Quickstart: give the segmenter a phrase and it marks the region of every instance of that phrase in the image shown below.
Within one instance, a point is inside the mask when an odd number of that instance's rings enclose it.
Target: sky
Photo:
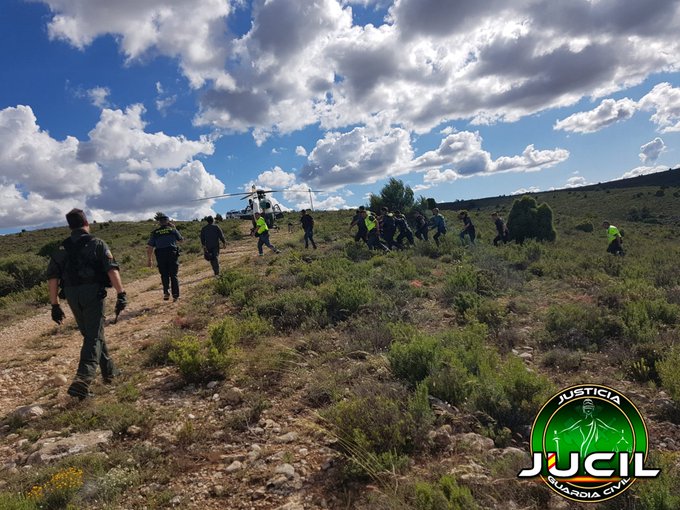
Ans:
[[[177,219],[191,219],[244,207],[237,197],[205,201],[200,198],[247,190],[251,185],[283,191],[275,197],[291,210],[309,206],[309,189],[321,190],[313,195],[316,209],[339,209],[360,206],[392,177],[400,178],[419,195],[445,201],[572,187],[674,168],[680,165],[680,8],[679,0],[569,0],[488,0],[483,2],[445,0],[1,0],[0,27],[0,233],[63,224],[66,211],[78,206],[96,221],[147,219],[160,210]]]

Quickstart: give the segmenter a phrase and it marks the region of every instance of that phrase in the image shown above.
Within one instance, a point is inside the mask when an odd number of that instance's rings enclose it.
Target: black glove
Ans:
[[[60,305],[58,304],[53,304],[52,307],[51,312],[51,316],[52,320],[58,324],[62,323],[65,317],[65,315]]]
[[[115,307],[115,311],[116,315],[117,315],[126,308],[127,304],[127,297],[125,292],[122,292],[117,294],[117,298]]]

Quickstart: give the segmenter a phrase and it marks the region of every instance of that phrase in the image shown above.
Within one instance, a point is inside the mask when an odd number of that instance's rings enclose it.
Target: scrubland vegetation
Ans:
[[[561,387],[588,382],[612,385],[632,397],[651,426],[651,464],[664,468],[660,479],[637,483],[623,496],[598,508],[656,510],[677,508],[680,501],[680,453],[658,437],[680,437],[680,270],[680,188],[645,188],[541,193],[537,201],[550,205],[556,232],[547,234],[554,242],[529,240],[493,248],[494,227],[489,215],[495,209],[507,218],[513,198],[503,197],[463,204],[478,228],[477,247],[461,247],[455,211],[443,211],[450,229],[441,246],[420,242],[412,249],[386,254],[372,253],[348,237],[349,212],[315,213],[318,251],[304,250],[299,229],[294,235],[272,234],[281,256],[247,257],[225,266],[221,276],[202,285],[160,337],[152,340],[127,370],[137,373],[129,384],[119,387],[115,399],[98,399],[90,410],[56,411],[35,423],[11,423],[12,431],[29,438],[58,425],[83,431],[106,425],[120,438],[106,460],[85,457],[10,480],[0,498],[0,508],[36,508],[38,498],[30,496],[31,486],[48,487],[60,469],[79,469],[83,478],[102,487],[101,497],[114,509],[124,493],[153,479],[172,478],[177,468],[173,461],[128,436],[129,425],[138,425],[145,434],[165,417],[138,404],[138,389],[150,367],[175,366],[178,387],[225,380],[244,390],[244,403],[220,423],[232,441],[257,422],[272,400],[284,401],[299,413],[306,413],[321,442],[331,445],[340,459],[316,490],[343,494],[337,508],[406,508],[420,510],[498,508],[513,500],[522,508],[547,508],[552,496],[549,488],[515,479],[524,459],[480,455],[475,459],[486,476],[461,476],[455,467],[469,461],[465,451],[443,446],[437,437],[473,432],[491,439],[495,447],[525,449],[532,421],[545,400]],[[0,251],[0,290],[5,289],[0,308],[3,320],[44,303],[44,285],[40,284],[41,249],[66,233],[63,229],[8,236]],[[130,278],[145,275],[143,247],[152,224],[107,224],[93,230],[108,242]],[[43,496],[41,508],[99,508],[74,481],[64,489],[63,504],[51,507]],[[600,225],[605,218],[624,231],[625,258],[606,254],[606,236]],[[200,222],[181,223],[187,255],[199,253],[196,237]],[[186,444],[199,443],[202,435],[189,427],[180,434]],[[163,507],[167,502],[162,494],[145,500],[149,508]],[[234,240],[240,224],[221,223]],[[140,468],[125,472],[127,456]],[[29,495],[18,499],[10,491]]]

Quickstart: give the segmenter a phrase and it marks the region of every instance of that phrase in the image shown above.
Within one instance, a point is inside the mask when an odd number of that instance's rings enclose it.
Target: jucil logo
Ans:
[[[532,467],[521,471],[518,476],[522,478],[540,477],[557,493],[571,500],[586,502],[594,502],[610,499],[624,492],[638,478],[656,478],[660,470],[644,468],[648,446],[648,434],[643,418],[637,409],[624,395],[608,387],[596,385],[578,385],[563,390],[552,397],[539,412],[532,427],[530,443],[532,454]]]

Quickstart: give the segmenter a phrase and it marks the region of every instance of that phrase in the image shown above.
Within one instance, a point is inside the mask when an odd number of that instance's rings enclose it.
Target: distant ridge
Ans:
[[[618,189],[645,187],[680,187],[680,167],[675,169],[627,178],[576,187],[525,193],[515,196],[528,195],[536,195],[550,193]],[[460,200],[452,202],[445,202],[437,203],[438,207],[443,210],[450,210],[471,209],[477,207],[481,207],[492,201],[496,202],[501,198],[510,199],[514,198],[514,194],[501,196],[487,197],[476,199]]]

